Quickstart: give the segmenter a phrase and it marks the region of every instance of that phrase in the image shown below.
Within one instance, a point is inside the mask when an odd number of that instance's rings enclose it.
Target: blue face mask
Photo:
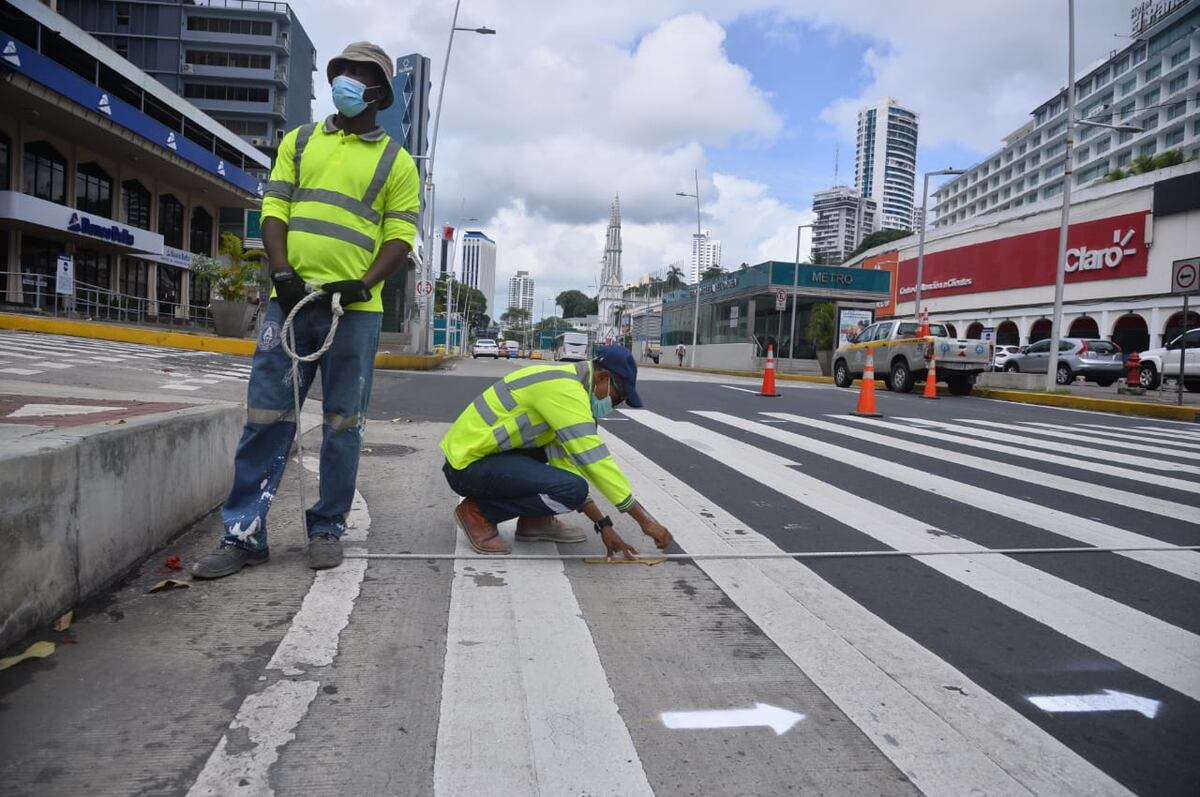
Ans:
[[[332,97],[336,108],[345,118],[354,118],[363,112],[367,107],[368,103],[364,98],[364,94],[368,87],[355,79],[344,76],[337,76],[332,83]]]
[[[611,396],[600,399],[592,395],[591,398],[591,409],[594,417],[598,420],[607,416],[613,411],[613,405]]]

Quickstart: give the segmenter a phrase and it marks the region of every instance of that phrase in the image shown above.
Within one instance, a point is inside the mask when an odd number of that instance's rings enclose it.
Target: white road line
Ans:
[[[1021,427],[1023,431],[1053,438],[1084,443],[1094,446],[1103,446],[1116,447],[1123,450],[1138,451],[1164,456],[1164,455],[1179,458],[1200,460],[1200,453],[1192,454],[1187,452],[1165,451],[1160,447],[1130,443],[1121,443],[1092,436],[1051,429],[1042,429],[1026,427]],[[1013,424],[973,419],[960,418],[955,421],[994,428],[1013,430]],[[1109,452],[1110,456],[1120,452]]]
[[[929,568],[1112,659],[1194,699],[1200,699],[1200,636],[1008,557],[969,555],[986,547],[936,530],[931,535],[929,522],[899,513],[793,469],[794,462],[702,427],[671,421],[641,410],[632,417],[730,467],[749,478],[899,551],[924,547],[965,552],[957,556],[914,557]],[[871,474],[896,478],[885,471],[886,461],[822,443],[809,447],[807,438],[725,414],[705,412],[700,414],[744,430],[764,434],[774,440],[825,455],[835,454],[838,461],[857,466],[858,457],[868,460]],[[905,476],[904,485],[920,488],[931,477],[906,467],[916,476]],[[1078,525],[1090,523],[1073,517]],[[1193,572],[1193,577],[1200,581],[1200,572]]]
[[[729,385],[720,385],[720,387],[727,389],[748,393],[757,395],[759,391],[754,391],[756,390],[746,388]]]
[[[814,684],[828,696],[923,793],[932,795],[1129,794],[1118,783],[933,653],[897,630],[795,560],[707,560],[696,563]],[[726,554],[732,551],[781,552],[777,546],[691,488],[617,436],[605,440],[630,479],[640,502],[671,530],[682,547],[690,553]],[[695,429],[692,424],[677,424],[681,430]]]
[[[1123,465],[1151,470],[1200,475],[1200,468],[1117,452],[1097,450],[1093,448],[1038,439],[960,424],[922,419],[920,423],[927,426],[932,426],[965,435],[995,441],[1003,441],[1035,449],[1067,454],[1086,459],[1110,461],[1117,457]]]
[[[1162,545],[1163,541],[1036,503],[1005,495],[973,485],[927,473],[921,470],[775,428],[758,425],[751,421],[720,413],[696,410],[698,415],[765,436],[777,442],[868,471],[872,476],[893,479],[911,489],[923,491],[966,504],[970,508],[984,511],[1096,547],[1125,547]],[[1200,581],[1200,553],[1125,552],[1117,554],[1194,581]],[[817,428],[838,431],[835,425],[777,412],[774,416]],[[871,433],[854,430],[861,439],[877,437]],[[960,522],[968,522],[969,515],[962,513]]]
[[[39,361],[28,364],[38,367],[56,370],[70,369],[72,366],[69,364],[58,363],[45,361]]]
[[[1080,480],[996,460],[927,445],[900,437],[878,434],[861,429],[785,413],[762,413],[767,416],[815,428],[938,460],[980,470],[985,475],[991,474],[1079,495],[1086,495],[1090,499],[1130,507],[1135,506],[1142,511],[1200,524],[1200,508],[1192,503],[1181,503],[1106,486],[1098,489],[1094,482]],[[850,416],[849,420],[876,428],[896,428],[895,424],[884,424],[871,419]],[[960,482],[932,476],[930,484],[954,486]],[[1005,506],[1011,505],[1014,499],[1004,496],[1000,499]],[[1194,483],[1188,485],[1193,492],[1200,489],[1200,484]],[[862,455],[865,468],[873,458]],[[1044,512],[1040,505],[1030,503],[1029,506]],[[917,469],[904,468],[910,473],[919,473]],[[909,430],[910,434],[914,433],[932,435],[937,433],[923,433]],[[962,499],[973,502],[974,497]]]
[[[174,383],[170,384],[159,385],[159,389],[170,390],[175,390],[192,391],[199,390],[203,385],[192,385],[180,383]]]
[[[434,793],[443,797],[478,794],[511,795],[652,795],[641,761],[619,712],[594,643],[560,561],[506,561],[500,556],[494,561],[456,561],[452,587],[434,770]],[[553,554],[557,547],[550,542],[525,546],[532,552]],[[461,531],[456,529],[457,553],[471,553]]]
[[[8,368],[0,368],[0,373],[5,373],[22,376],[28,376],[43,373],[41,370],[33,370],[21,368],[12,367]]]
[[[1110,475],[1151,485],[1193,493],[1200,490],[1200,483],[1113,465],[1103,462],[1083,461],[1043,451],[1037,451],[936,431],[936,426],[928,425],[925,420],[914,418],[896,418],[923,428],[869,418],[863,418],[855,416],[837,416],[842,420],[918,436],[924,439],[941,440],[962,446],[976,448],[1042,462],[1060,465],[1093,473]],[[946,451],[939,449],[939,457],[943,456]]]
[[[1193,433],[1180,429],[1166,429],[1155,427],[1143,427],[1132,427],[1132,429],[1142,433],[1158,436],[1166,436],[1172,438],[1191,440],[1200,440],[1200,433]]]
[[[341,632],[348,623],[367,568],[367,559],[348,558],[337,568],[318,572],[301,606],[267,666],[267,671],[279,670],[282,676],[259,693],[247,696],[227,732],[219,741],[189,792],[189,797],[204,795],[271,795],[270,769],[278,760],[281,748],[295,738],[295,729],[303,719],[321,683],[320,673],[309,670],[329,666],[336,657]],[[357,541],[364,541],[369,531],[370,518],[361,495],[356,489],[354,503],[361,506],[356,533]],[[232,754],[228,748],[229,734],[243,728],[249,731],[249,748]],[[305,467],[316,470],[317,458],[306,458]],[[348,552],[365,553],[365,549],[346,548]]]
[[[1178,439],[1162,440],[1154,438],[1148,438],[1140,433],[1131,430],[1123,432],[1114,430],[1110,427],[1106,429],[1095,428],[1081,429],[1077,426],[1069,428],[1091,435],[1120,440],[1125,440],[1193,450],[1200,450],[1200,443],[1185,442]],[[1026,421],[1021,421],[1021,427],[1029,427],[1048,428],[1056,430],[1062,430],[1065,428],[1060,424],[1054,424]]]

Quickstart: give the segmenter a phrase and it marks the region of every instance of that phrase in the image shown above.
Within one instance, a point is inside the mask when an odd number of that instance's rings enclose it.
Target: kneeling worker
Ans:
[[[589,497],[588,481],[621,511],[630,515],[661,551],[671,544],[673,535],[634,500],[629,483],[597,433],[597,421],[625,401],[632,407],[643,407],[636,390],[637,366],[631,353],[619,345],[600,346],[593,361],[566,365],[532,366],[513,372],[482,393],[460,415],[440,443],[447,460],[443,469],[451,490],[465,498],[455,509],[456,520],[477,553],[508,554],[511,548],[496,529],[498,523],[517,517],[516,539],[582,543],[587,534],[567,528],[553,516],[576,510],[591,519],[610,557],[619,552],[630,558],[638,553],[615,532],[612,522]]]

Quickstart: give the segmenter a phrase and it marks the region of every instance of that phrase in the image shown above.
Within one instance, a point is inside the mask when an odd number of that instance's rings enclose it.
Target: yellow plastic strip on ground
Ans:
[[[22,653],[11,657],[0,659],[0,671],[5,670],[25,660],[35,658],[45,658],[53,654],[56,648],[55,643],[44,641],[40,641],[32,644]]]

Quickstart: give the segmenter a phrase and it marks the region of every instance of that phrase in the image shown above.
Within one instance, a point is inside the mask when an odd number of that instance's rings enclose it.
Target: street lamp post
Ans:
[[[700,301],[700,289],[701,277],[699,268],[700,264],[699,248],[702,235],[701,228],[701,220],[700,199],[698,181],[698,170],[694,170],[695,186],[695,193],[691,194],[684,192],[676,192],[676,196],[696,198],[697,224],[696,242],[697,276],[697,281],[695,285],[695,298],[693,324],[693,335],[691,353],[691,367],[695,368],[696,349],[698,341],[698,316]]]
[[[1068,73],[1066,107],[1067,116],[1066,123],[1065,159],[1060,232],[1056,272],[1054,305],[1049,356],[1047,371],[1046,389],[1050,391],[1056,389],[1060,341],[1062,337],[1063,303],[1069,230],[1073,140],[1075,128],[1079,125],[1096,127],[1128,133],[1142,132],[1143,128],[1136,125],[1108,124],[1087,119],[1075,120],[1074,115],[1075,98],[1074,0],[1068,0]]]
[[[791,297],[792,304],[791,325],[791,330],[789,342],[789,360],[794,359],[794,344],[796,336],[795,328],[796,324],[797,297],[801,242],[801,233],[802,229],[807,228],[811,229],[815,226],[811,224],[802,224],[797,226],[797,232],[796,251],[793,276],[793,283]]]
[[[962,175],[966,171],[961,169],[948,168],[925,173],[923,184],[921,225],[918,234],[919,239],[918,246],[918,255],[914,305],[914,315],[920,319],[922,293],[924,246],[928,212],[928,194],[929,178],[933,176],[954,175]]]
[[[494,35],[496,30],[485,27],[471,28],[457,27],[457,19],[461,0],[456,0],[442,72],[426,170],[425,190],[426,196],[426,223],[423,232],[426,248],[426,279],[433,280],[432,262],[433,238],[435,229],[434,172],[434,162],[448,68],[455,31],[473,32],[483,35]],[[428,354],[432,336],[434,297],[432,292],[425,300],[425,321],[421,347],[421,354]],[[447,318],[447,334],[449,334],[449,318]]]

